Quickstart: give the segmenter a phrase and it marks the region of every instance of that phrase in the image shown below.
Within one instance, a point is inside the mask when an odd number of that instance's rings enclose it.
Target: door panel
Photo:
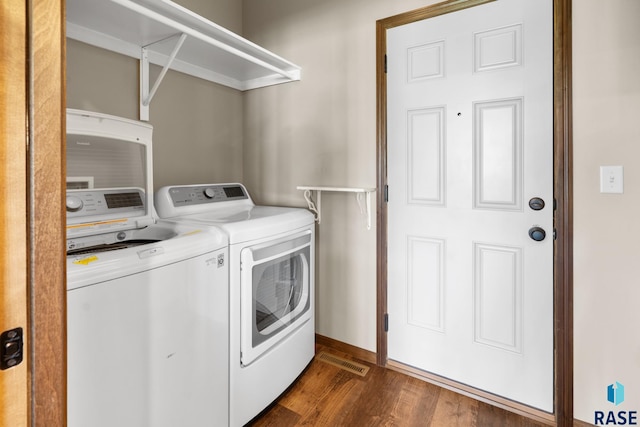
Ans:
[[[474,250],[474,341],[521,354],[522,346],[522,248],[501,246],[474,243]]]
[[[408,118],[409,135],[408,142],[408,160],[407,179],[409,187],[408,192],[409,198],[407,203],[433,205],[445,205],[444,146],[444,122],[446,111],[445,107],[433,107],[408,111]]]
[[[551,0],[499,0],[495,2],[389,29],[387,33],[388,72],[387,76],[388,240],[388,358],[549,412],[553,411],[553,184],[552,57],[553,51],[552,4]],[[527,232],[535,226],[546,230],[547,238],[535,242]],[[527,202],[535,196],[547,201],[542,211],[530,209]]]
[[[516,99],[481,102],[474,103],[474,114],[473,118],[474,136],[474,209],[484,208],[502,210],[522,210],[522,110],[523,98]]]

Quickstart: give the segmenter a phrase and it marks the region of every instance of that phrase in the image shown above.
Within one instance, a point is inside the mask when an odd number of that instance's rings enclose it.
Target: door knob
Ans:
[[[536,241],[541,241],[545,239],[546,235],[546,234],[545,230],[540,227],[534,227],[530,228],[528,233],[529,233],[530,238]]]

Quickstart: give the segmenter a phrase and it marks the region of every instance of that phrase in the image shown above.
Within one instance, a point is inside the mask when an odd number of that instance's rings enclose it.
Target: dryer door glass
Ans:
[[[250,286],[243,285],[244,290],[251,290],[250,301],[250,309],[246,299],[241,306],[248,308],[242,314],[243,332],[243,364],[247,364],[270,346],[269,342],[278,340],[277,335],[288,334],[290,329],[307,320],[311,314],[310,279],[311,235],[305,234],[282,241],[249,249],[243,255],[243,268],[247,263],[251,265],[251,274],[243,277],[251,281]]]
[[[258,344],[280,328],[285,326],[300,315],[308,304],[308,298],[304,298],[305,294],[305,273],[309,249],[305,248],[254,268],[254,281],[255,289],[254,296],[255,324],[254,345]]]

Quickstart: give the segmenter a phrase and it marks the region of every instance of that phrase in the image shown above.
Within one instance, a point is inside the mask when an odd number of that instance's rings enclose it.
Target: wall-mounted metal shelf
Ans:
[[[355,193],[357,202],[360,207],[361,212],[367,216],[367,230],[371,230],[371,194],[376,191],[376,188],[342,187],[312,186],[298,186],[297,189],[304,191],[304,196],[310,210],[316,214],[316,220],[320,225],[321,219],[321,196],[322,192],[338,192]],[[314,202],[312,198],[312,191],[316,191],[316,201]]]
[[[243,91],[266,86],[300,80],[301,68],[294,64],[216,24],[169,0],[67,0],[67,37],[125,55],[140,59],[141,119],[148,120],[148,106],[167,70],[171,69]],[[149,63],[162,66],[163,70],[150,91],[149,89]]]

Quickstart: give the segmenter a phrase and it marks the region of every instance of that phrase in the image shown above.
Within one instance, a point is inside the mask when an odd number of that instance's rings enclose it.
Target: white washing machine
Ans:
[[[314,357],[315,350],[314,295],[315,224],[313,215],[305,209],[280,207],[255,206],[243,184],[209,184],[203,185],[163,187],[156,192],[155,199],[159,217],[194,226],[208,226],[225,231],[229,239],[230,297],[230,425],[234,427],[244,425],[261,412],[292,384]]]
[[[67,414],[69,427],[158,426],[169,427],[184,426],[226,425],[228,421],[228,240],[224,233],[208,227],[192,226],[156,220],[151,195],[151,127],[145,124],[100,114],[69,110],[67,116],[67,351]]]

